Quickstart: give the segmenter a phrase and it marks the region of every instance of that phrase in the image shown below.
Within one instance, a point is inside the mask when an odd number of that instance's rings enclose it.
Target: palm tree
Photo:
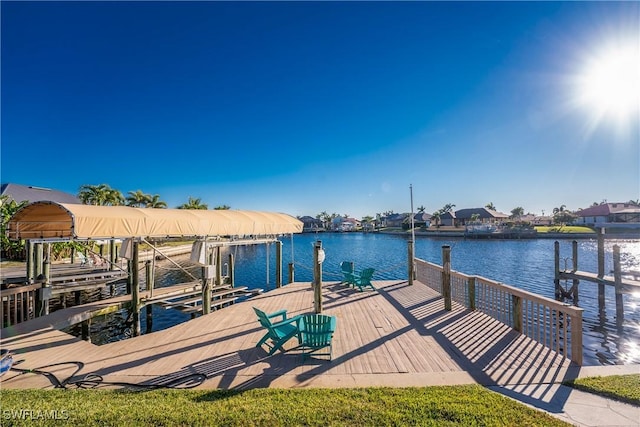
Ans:
[[[426,209],[425,207],[421,205],[422,206],[417,207],[417,212],[420,213],[424,213]]]
[[[322,212],[317,215],[316,214],[316,219],[320,219],[318,220],[322,221],[323,227],[325,230],[330,220],[330,216],[329,215],[326,211],[322,211]]]
[[[514,219],[518,220],[524,213],[524,209],[521,207],[517,207],[511,210],[511,218]]]
[[[442,213],[446,213],[452,211],[453,209],[456,205],[454,204],[448,203],[439,211]]]
[[[119,190],[112,189],[108,184],[102,184],[98,185],[85,185],[81,186],[77,197],[82,201],[83,204],[96,205],[122,205],[124,202],[124,198],[122,194]]]
[[[489,210],[495,211],[497,210],[494,204],[492,203],[494,202],[489,202],[489,203],[485,205],[485,208]]]
[[[128,195],[126,199],[128,206],[135,207],[147,207],[151,200],[151,195],[144,193],[140,190],[134,191],[129,191]]]
[[[231,209],[230,206],[226,205],[222,205],[214,207],[214,210],[227,210]]]
[[[553,214],[555,215],[561,213],[565,211],[566,205],[562,205],[559,207],[554,207],[553,210]]]
[[[374,222],[374,218],[372,216],[368,215],[363,217],[362,218],[362,222],[365,226],[364,225],[365,230],[369,230],[369,224],[373,223]]]
[[[441,214],[442,214],[440,210],[436,211],[432,214],[432,218],[433,218],[436,225],[436,227],[438,227],[440,226]]]
[[[160,196],[157,194],[153,196],[151,196],[146,205],[147,208],[167,208],[167,203],[161,200],[160,201]]]
[[[190,196],[187,203],[181,205],[176,208],[181,209],[189,209],[202,210],[206,210],[208,209],[208,205],[206,203],[202,203],[201,199],[199,198],[194,198]]]

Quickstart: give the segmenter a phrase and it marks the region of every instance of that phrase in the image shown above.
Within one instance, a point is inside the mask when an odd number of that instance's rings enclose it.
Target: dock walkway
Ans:
[[[324,312],[336,316],[338,323],[331,362],[309,359],[304,362],[295,350],[268,357],[267,352],[254,346],[263,334],[251,306],[270,312],[285,308],[293,315],[313,312],[313,293],[309,283],[295,283],[162,331],[100,346],[94,345],[59,331],[56,326],[68,323],[60,320],[56,323],[39,318],[2,330],[2,347],[12,349],[23,368],[35,368],[54,363],[81,361],[83,368],[79,375],[95,373],[114,381],[160,384],[183,375],[202,372],[207,378],[200,388],[306,387],[403,386],[419,386],[444,383],[519,384],[526,382],[552,382],[564,377],[570,368],[570,361],[482,313],[470,311],[455,304],[451,312],[444,311],[444,302],[439,294],[419,282],[411,286],[402,281],[374,282],[378,290],[361,292],[337,283],[324,285]],[[46,388],[52,385],[45,377],[10,373],[2,381],[3,388]],[[74,306],[61,312],[81,309]],[[57,312],[50,316],[66,316]]]
[[[68,378],[83,379],[88,374],[100,375],[105,383],[98,387],[123,388],[109,383],[121,382],[159,386],[180,383],[189,384],[196,372],[206,378],[197,388],[246,389],[259,387],[290,388],[319,387],[330,388],[380,386],[396,387],[469,384],[477,383],[578,426],[637,425],[640,408],[569,388],[560,384],[563,380],[577,377],[637,373],[639,366],[577,367],[564,357],[482,313],[468,310],[453,301],[453,311],[444,311],[444,299],[435,291],[417,281],[412,287],[405,281],[375,281],[376,291],[360,292],[338,283],[323,285],[324,312],[338,317],[332,361],[307,359],[304,363],[290,341],[287,352],[268,356],[266,350],[254,347],[264,332],[257,322],[251,306],[270,312],[285,308],[293,315],[313,312],[313,292],[309,283],[294,283],[168,329],[113,343],[97,346],[62,332],[56,328],[69,322],[74,310],[92,311],[99,307],[72,308],[53,313],[58,319],[50,317],[37,318],[0,331],[2,347],[11,349],[20,369],[42,368],[62,381]],[[1,380],[1,387],[10,389],[53,388],[53,380],[42,375],[10,371]]]

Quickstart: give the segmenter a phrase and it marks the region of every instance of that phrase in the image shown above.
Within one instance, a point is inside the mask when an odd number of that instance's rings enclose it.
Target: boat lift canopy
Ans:
[[[255,211],[229,210],[197,210],[175,209],[139,208],[123,206],[99,206],[76,204],[65,204],[46,201],[40,201],[27,205],[14,214],[7,224],[7,236],[11,239],[18,239],[67,240],[80,240],[142,238],[201,237],[261,237],[302,232],[303,222],[287,214]]]

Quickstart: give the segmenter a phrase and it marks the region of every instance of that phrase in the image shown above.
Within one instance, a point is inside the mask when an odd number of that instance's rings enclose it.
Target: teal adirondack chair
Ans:
[[[300,343],[299,348],[301,349],[303,361],[307,357],[312,355],[323,356],[329,356],[330,361],[332,358],[332,340],[336,327],[336,317],[319,314],[310,314],[299,317],[298,322],[298,328],[300,332]],[[328,352],[320,352],[324,349],[328,349]]]
[[[356,287],[361,291],[365,288],[369,287],[373,290],[375,290],[374,286],[372,285],[371,280],[375,270],[372,268],[365,268],[357,275],[355,277],[353,284]]]
[[[284,352],[284,344],[294,337],[298,337],[299,342],[299,332],[297,322],[300,316],[287,318],[287,310],[280,310],[276,312],[268,314],[255,307],[253,307],[260,323],[267,331],[257,344],[256,347],[261,347],[264,343],[269,349],[269,355],[273,354],[278,350]],[[272,322],[272,318],[281,317],[280,321]]]
[[[353,262],[347,261],[343,261],[340,265],[341,271],[344,277],[344,278],[343,282],[349,284],[353,284],[354,279],[355,267]]]

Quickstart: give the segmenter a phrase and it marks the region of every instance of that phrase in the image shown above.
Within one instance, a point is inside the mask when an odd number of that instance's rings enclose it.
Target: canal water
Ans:
[[[441,265],[442,245],[450,245],[452,269],[467,274],[481,276],[554,299],[554,239],[505,240],[450,238],[436,238],[417,235],[415,243],[415,257]],[[320,233],[316,234],[300,234],[283,238],[283,281],[288,282],[287,264],[292,262],[295,267],[295,282],[311,282],[313,277],[313,244],[320,239],[326,256],[323,266],[323,282],[341,281],[340,265],[341,261],[353,261],[358,270],[367,267],[375,268],[374,280],[407,279],[407,236],[375,233]],[[640,363],[640,294],[624,294],[624,322],[620,330],[616,325],[614,288],[606,286],[606,306],[604,312],[598,309],[597,284],[589,282],[581,282],[578,306],[584,309],[584,365],[596,365]],[[257,245],[233,247],[226,249],[235,255],[235,285],[268,290],[275,288],[275,245]],[[92,342],[99,344],[126,338],[130,333],[130,320],[125,310],[93,322],[91,333]],[[620,246],[622,270],[640,270],[640,242],[636,240],[605,240],[605,272],[613,271],[612,247],[615,243]],[[153,322],[149,330],[145,322],[144,310],[141,314],[143,333],[161,330],[189,320],[192,315],[153,306]],[[593,239],[578,240],[579,270],[597,273],[597,241]],[[177,270],[169,262],[157,262],[156,287],[167,286],[189,280],[188,276]],[[561,268],[571,267],[572,239],[560,241]],[[172,259],[189,268],[188,254]],[[79,326],[70,331],[79,335]],[[116,293],[122,293],[125,289],[117,289]]]

